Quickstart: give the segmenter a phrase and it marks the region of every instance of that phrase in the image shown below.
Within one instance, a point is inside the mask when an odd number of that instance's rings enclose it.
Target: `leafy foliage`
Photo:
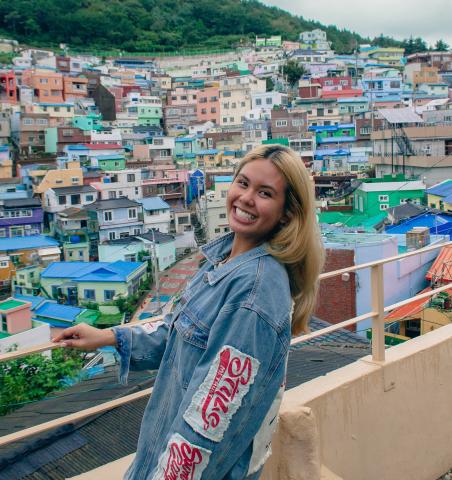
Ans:
[[[449,50],[449,45],[441,39],[436,42],[434,50],[437,51],[443,51],[445,52]]]
[[[256,0],[224,0],[220,2],[212,0],[109,0],[17,0],[13,1],[0,0],[0,30],[22,42],[43,46],[51,46],[66,43],[73,48],[115,48],[130,51],[167,51],[190,47],[209,47],[222,48],[247,44],[254,40],[255,35],[280,35],[289,40],[297,40],[299,32],[319,28],[326,30],[328,37],[333,43],[333,48],[339,53],[352,52],[357,42],[371,42],[357,34],[334,26],[327,26],[295,16],[276,7],[265,6]]]
[[[285,63],[281,68],[281,72],[287,79],[288,83],[293,87],[303,75],[307,73],[304,67],[295,60],[290,60]]]
[[[427,51],[428,49],[426,42],[421,38],[420,37],[414,38],[412,36],[408,39],[403,40],[402,44],[402,48],[406,49],[405,50],[405,55],[409,55],[414,53],[418,53]]]
[[[42,399],[50,393],[63,388],[62,382],[65,377],[74,378],[82,367],[82,354],[74,350],[58,349],[52,351],[52,357],[48,358],[40,354],[36,354],[6,362],[0,363],[0,416],[20,407],[25,403]]]

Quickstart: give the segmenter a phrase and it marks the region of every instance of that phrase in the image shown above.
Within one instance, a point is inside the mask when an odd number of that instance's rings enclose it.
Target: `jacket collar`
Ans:
[[[264,243],[234,258],[219,268],[216,268],[206,273],[207,278],[210,285],[213,285],[232,272],[240,266],[245,263],[252,260],[269,254],[267,251],[267,244]],[[201,247],[201,250],[206,259],[215,266],[220,262],[226,258],[231,251],[234,236],[234,232],[231,232],[221,237],[216,239]]]

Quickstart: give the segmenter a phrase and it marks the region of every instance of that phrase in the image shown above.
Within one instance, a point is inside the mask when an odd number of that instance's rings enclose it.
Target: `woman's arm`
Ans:
[[[114,332],[110,329],[103,330],[90,326],[85,323],[81,323],[73,327],[70,327],[64,330],[58,335],[51,340],[56,343],[59,342],[62,347],[69,347],[87,351],[91,351],[106,346],[116,346],[116,338]]]
[[[289,341],[289,330],[280,334],[251,308],[237,308],[223,308],[210,333],[207,348],[194,370],[192,377],[166,440],[166,445],[153,479],[165,478],[162,473],[178,467],[171,462],[184,462],[184,468],[195,478],[214,480],[224,477],[234,465],[243,470],[237,478],[244,478],[246,474],[256,472],[262,466],[272,430],[267,429],[266,439],[260,439],[265,446],[259,455],[250,447],[265,420],[275,426],[276,411],[270,419],[268,414],[284,382],[286,358]],[[249,455],[246,464],[237,466],[236,462],[248,449]]]

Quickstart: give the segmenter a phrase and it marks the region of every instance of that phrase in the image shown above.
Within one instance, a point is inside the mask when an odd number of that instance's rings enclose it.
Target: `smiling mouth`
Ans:
[[[235,213],[238,218],[247,221],[253,221],[257,219],[257,217],[243,210],[236,206],[235,207]]]

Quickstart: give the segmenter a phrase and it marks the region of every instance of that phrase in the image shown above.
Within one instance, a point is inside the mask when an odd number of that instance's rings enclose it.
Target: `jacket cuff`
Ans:
[[[119,383],[126,385],[127,383],[130,368],[130,364],[132,347],[132,329],[130,328],[113,327],[112,330],[115,335],[117,344],[116,349],[118,353],[120,358],[119,369]]]

